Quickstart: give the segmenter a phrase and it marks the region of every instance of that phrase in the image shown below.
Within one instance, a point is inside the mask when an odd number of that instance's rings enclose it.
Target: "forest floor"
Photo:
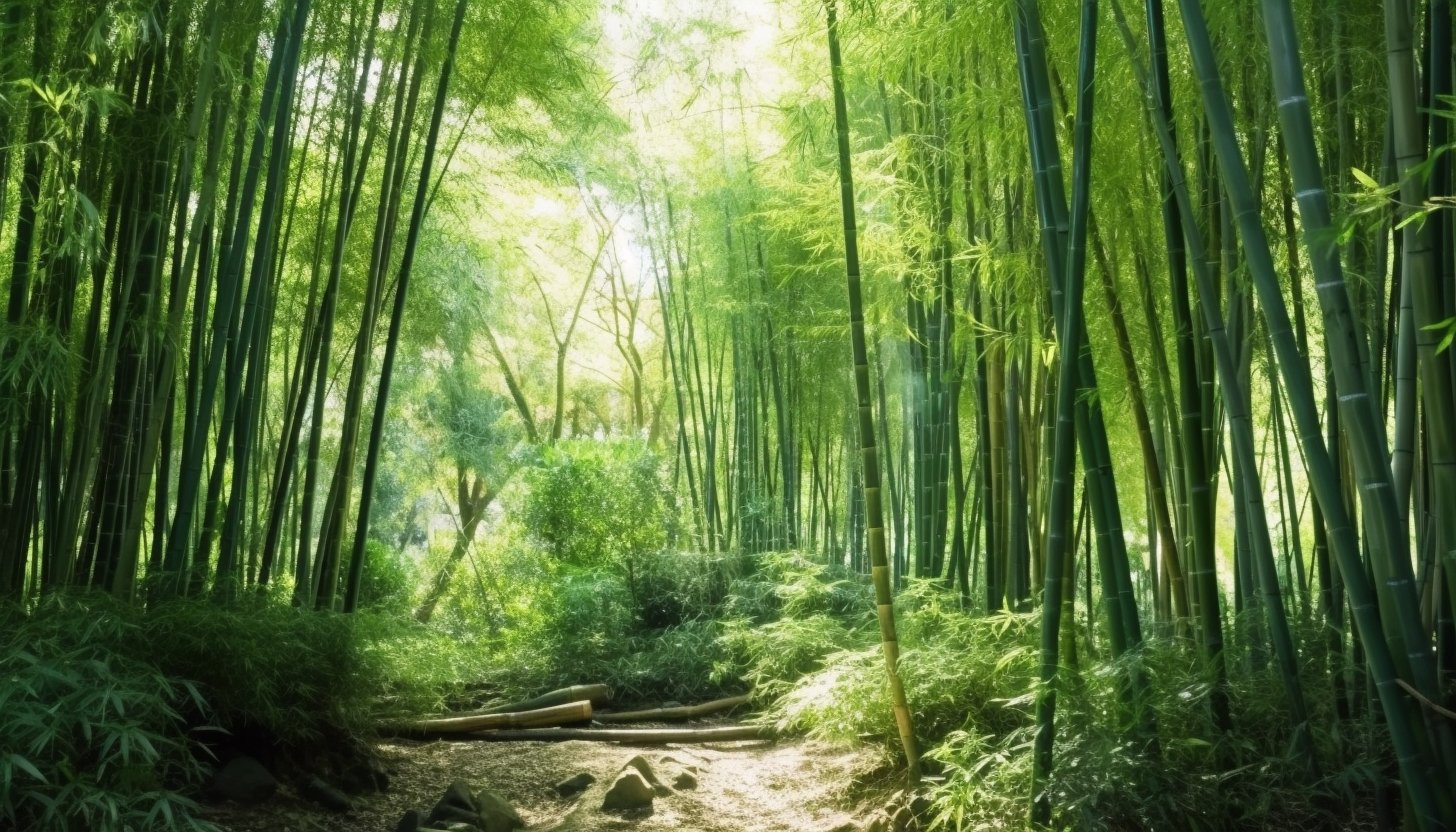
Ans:
[[[206,807],[204,817],[230,832],[389,832],[409,808],[426,815],[452,781],[462,780],[477,790],[494,790],[517,810],[530,829],[560,832],[602,832],[606,830],[722,832],[828,832],[859,827],[852,809],[856,781],[875,766],[870,752],[803,740],[725,742],[702,745],[630,746],[596,742],[518,742],[385,740],[375,746],[392,778],[387,792],[355,798],[355,810],[341,815],[322,812],[285,787],[269,802],[248,808],[230,804]],[[670,783],[675,770],[695,766],[697,786],[657,798],[651,807],[625,813],[600,810],[603,790],[634,756],[644,756],[661,778]],[[565,800],[554,789],[556,783],[584,771],[596,777],[596,785],[583,794]]]

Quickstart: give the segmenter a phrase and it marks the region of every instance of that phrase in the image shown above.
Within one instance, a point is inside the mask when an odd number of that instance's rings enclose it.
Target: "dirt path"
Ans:
[[[829,832],[855,820],[846,808],[851,781],[871,764],[868,753],[806,741],[714,743],[710,745],[637,747],[591,742],[417,742],[397,739],[377,746],[392,776],[389,792],[357,798],[354,813],[324,814],[285,789],[266,804],[245,809],[233,806],[208,807],[206,817],[230,832],[367,832],[393,830],[401,815],[411,808],[427,813],[452,780],[463,780],[475,788],[494,790],[514,806],[531,829],[582,832],[613,830],[720,832]],[[630,759],[640,753],[670,782],[672,772],[687,766],[697,767],[698,786],[657,798],[651,808],[627,813],[601,812],[602,791]],[[584,794],[567,800],[556,795],[554,784],[583,771],[592,774],[598,783]]]

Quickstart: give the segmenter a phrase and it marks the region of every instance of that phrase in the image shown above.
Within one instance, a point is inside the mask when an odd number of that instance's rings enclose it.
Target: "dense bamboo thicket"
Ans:
[[[1288,782],[1373,801],[1380,824],[1456,831],[1456,508],[1456,168],[1452,167],[1453,26],[1448,0],[1077,0],[848,0],[591,4],[583,0],[153,0],[0,3],[0,298],[0,597],[25,605],[79,586],[152,608],[177,598],[276,594],[303,609],[355,611],[370,576],[370,543],[427,553],[411,615],[425,625],[460,592],[477,593],[493,637],[512,626],[511,582],[620,568],[634,600],[656,580],[641,552],[701,552],[725,583],[793,551],[870,584],[898,749],[914,782],[934,734],[900,669],[934,642],[902,652],[894,594],[1034,632],[1038,651],[1029,685],[1025,819],[1036,826],[1077,824],[1058,737],[1099,672],[1117,692],[1104,717],[1125,753],[1146,761],[1206,746],[1210,770],[1234,778],[1273,746]],[[518,508],[538,561],[477,554]],[[1250,680],[1267,680],[1278,718],[1257,740],[1239,718]],[[580,443],[646,448],[643,459],[593,462]],[[1170,720],[1167,697],[1185,694],[1198,718]],[[1170,690],[1169,661],[1187,671],[1182,693]],[[616,482],[586,503],[572,487]]]
[[[461,140],[490,131],[487,122],[573,95],[586,71],[570,52],[581,12],[557,5],[315,4],[304,0],[285,4],[6,4],[3,29],[4,121],[0,128],[3,236],[8,265],[0,490],[4,497],[0,592],[16,600],[75,585],[99,587],[124,598],[212,592],[222,596],[289,576],[300,605],[355,607],[396,349],[411,308],[409,287],[427,215]]]

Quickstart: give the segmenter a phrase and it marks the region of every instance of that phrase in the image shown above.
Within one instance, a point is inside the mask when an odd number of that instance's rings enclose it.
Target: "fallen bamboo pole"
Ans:
[[[610,690],[606,684],[587,684],[558,689],[525,701],[483,709],[476,711],[471,715],[489,715],[536,710],[579,701],[588,701],[595,705],[600,705],[610,700],[611,696]]]
[[[458,738],[465,739],[497,741],[562,741],[575,740],[651,744],[684,743],[701,743],[774,738],[773,728],[766,726],[730,726],[726,727],[688,729],[594,729],[552,728],[528,730],[504,730],[473,732]]]
[[[595,715],[594,720],[601,723],[611,723],[684,720],[728,710],[746,704],[750,698],[745,695],[716,700],[695,705],[601,714]]]
[[[586,700],[528,711],[496,714],[479,714],[415,721],[401,725],[397,730],[414,733],[439,734],[450,734],[502,729],[528,729],[589,720],[593,714],[591,702]]]

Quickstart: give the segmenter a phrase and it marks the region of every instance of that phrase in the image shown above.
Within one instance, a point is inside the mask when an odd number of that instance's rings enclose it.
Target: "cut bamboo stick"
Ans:
[[[592,719],[592,706],[590,701],[583,700],[550,707],[520,712],[493,714],[480,714],[416,721],[399,726],[401,731],[435,734],[450,734],[502,729],[538,728]]]
[[[611,694],[607,684],[589,684],[575,686],[554,690],[540,696],[520,702],[478,710],[474,714],[485,715],[521,712],[545,708],[580,701],[589,701],[595,705],[599,705],[610,700]]]
[[[594,720],[601,723],[612,723],[686,720],[731,709],[748,703],[749,697],[745,695],[716,700],[695,705],[601,714],[595,715]]]
[[[651,744],[684,743],[700,743],[773,738],[773,729],[766,726],[730,726],[711,728],[643,729],[595,729],[549,728],[530,730],[504,730],[473,732],[459,738],[495,741],[562,741],[575,740]]]

